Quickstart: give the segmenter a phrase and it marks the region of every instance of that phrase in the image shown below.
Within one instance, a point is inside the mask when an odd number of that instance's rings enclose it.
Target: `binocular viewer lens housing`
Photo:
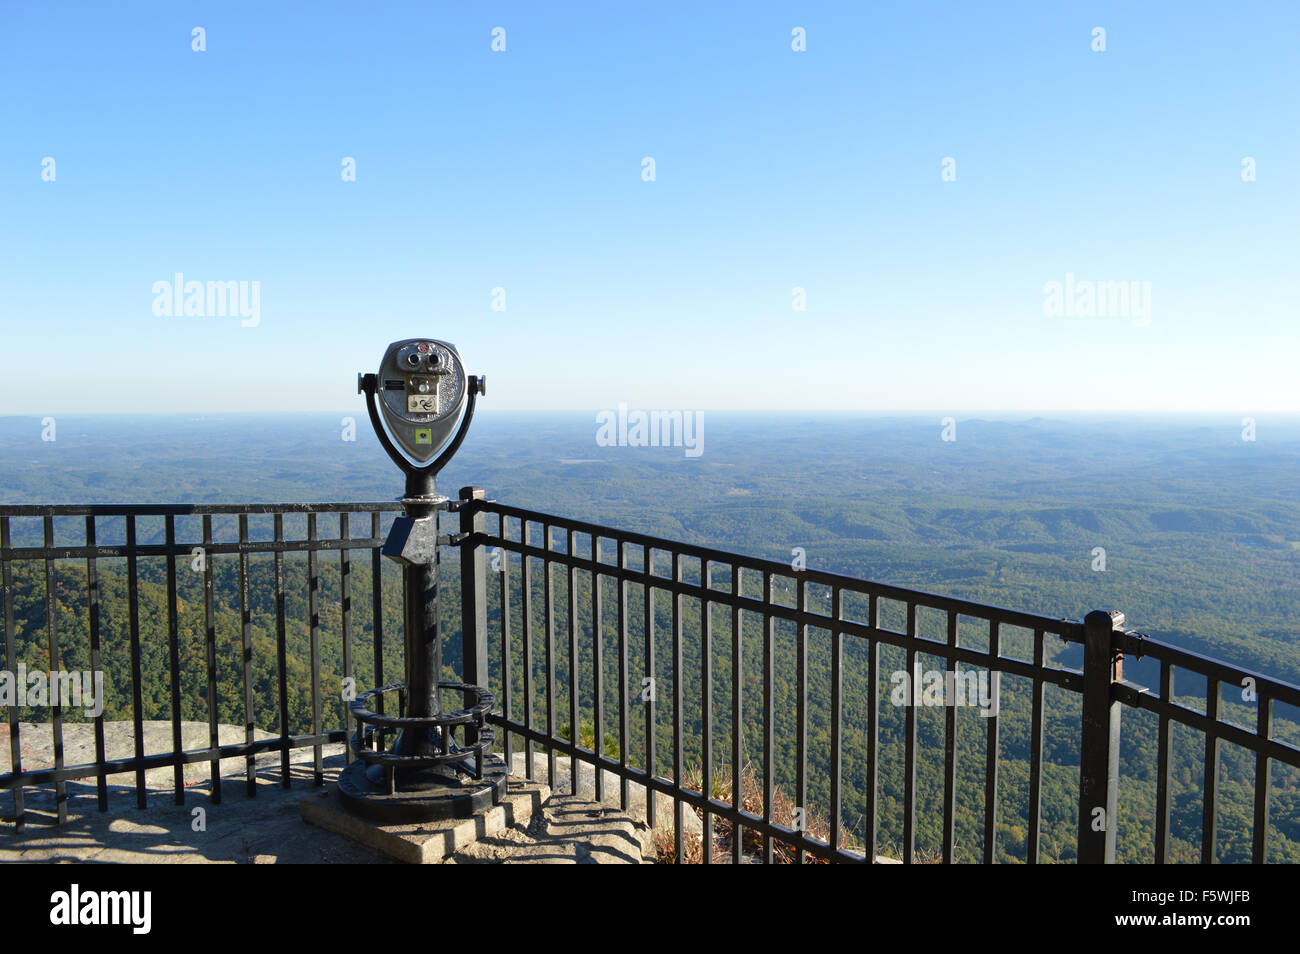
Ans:
[[[387,349],[375,378],[380,383],[376,394],[378,409],[385,428],[396,445],[415,463],[422,464],[432,460],[451,437],[466,401],[468,380],[458,352],[450,343],[434,339],[408,339],[392,343]]]

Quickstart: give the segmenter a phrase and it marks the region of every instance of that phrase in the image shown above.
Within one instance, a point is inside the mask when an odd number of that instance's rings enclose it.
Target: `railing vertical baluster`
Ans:
[[[238,526],[240,550],[239,557],[239,579],[240,603],[242,679],[245,737],[245,743],[250,746],[254,743],[256,735],[256,722],[254,709],[251,671],[253,659],[251,610],[249,589],[248,514],[239,514]],[[256,797],[256,757],[250,752],[245,758],[246,791],[249,797]]]
[[[657,725],[655,689],[656,685],[655,652],[655,607],[654,588],[648,581],[644,589],[645,677],[650,680],[648,696],[645,703],[646,719],[646,766],[648,778],[657,777],[656,729]],[[646,807],[648,823],[652,830],[657,826],[656,792],[647,785],[646,794]],[[648,580],[653,576],[653,548],[646,545],[643,549],[643,567]],[[620,542],[620,566],[626,569],[626,545]]]
[[[879,685],[880,641],[872,638],[868,645],[868,718],[867,743],[869,751],[865,797],[864,843],[866,850],[866,860],[868,864],[874,863],[877,854],[878,810],[879,702]],[[879,598],[875,592],[868,594],[868,625],[873,631],[879,629]]]
[[[945,708],[944,785],[942,845],[942,857],[945,864],[953,864],[955,849],[955,807],[957,738],[956,707],[954,699],[945,699],[947,704]],[[951,652],[958,647],[958,614],[951,610],[947,614],[947,639],[946,644]],[[948,657],[952,672],[952,683],[955,688],[960,686],[960,665],[954,654]]]
[[[284,569],[283,550],[276,548],[274,556],[274,572],[276,620],[279,718],[280,725],[281,777],[282,788],[291,787],[291,763],[290,758],[286,631],[286,611],[284,591]],[[277,511],[273,516],[274,542],[281,545],[284,541],[283,514]]]
[[[732,616],[732,771],[732,806],[738,811],[743,810],[742,719],[743,661],[742,612],[737,604],[733,603]],[[737,820],[732,827],[732,860],[734,864],[741,864],[743,856],[744,827]],[[742,567],[732,564],[732,595],[737,599],[743,596]]]
[[[673,633],[673,753],[674,789],[679,792],[683,785],[682,709],[683,694],[682,649],[682,595],[678,587],[681,581],[680,553],[674,549],[672,553],[673,605],[672,619]],[[675,862],[680,865],[684,860],[683,837],[683,807],[680,798],[674,797]]]
[[[839,850],[842,839],[842,804],[841,787],[842,765],[842,672],[843,658],[842,635],[838,622],[842,617],[842,589],[837,585],[832,588],[831,613],[834,622],[831,631],[831,767],[830,812],[831,816],[830,843],[833,849]]]
[[[1215,863],[1215,852],[1217,836],[1217,794],[1219,767],[1218,729],[1217,725],[1220,691],[1220,684],[1217,678],[1210,675],[1207,679],[1207,694],[1206,717],[1212,726],[1206,734],[1204,770],[1204,799],[1203,803],[1201,863],[1207,865]]]
[[[103,672],[101,645],[98,572],[95,551],[97,546],[94,514],[85,516],[86,543],[90,553],[87,558],[87,583],[89,639],[92,679],[94,674]],[[103,710],[107,704],[101,693],[95,698],[100,711],[94,718],[94,730],[97,773],[97,805],[100,812],[108,811],[108,801]]]
[[[509,551],[505,547],[500,548],[499,599],[502,632],[501,651],[501,669],[503,714],[506,721],[511,721],[513,716],[512,695],[512,665]],[[508,771],[513,771],[513,757],[512,734],[506,729],[503,740],[503,752]],[[500,516],[499,521],[499,536],[504,540],[508,539],[508,525],[505,516]]]
[[[1040,860],[1041,790],[1041,776],[1043,749],[1044,683],[1040,675],[1045,667],[1044,631],[1040,629],[1034,631],[1034,669],[1036,674],[1032,686],[1032,698],[1030,766],[1030,785],[1028,811],[1027,864],[1037,864]]]
[[[14,618],[14,590],[10,561],[0,559],[0,593],[3,597],[4,610],[3,625],[5,653],[4,662],[7,671],[16,673],[17,653]],[[22,775],[21,725],[18,706],[6,706],[10,749],[10,763],[12,774]],[[26,831],[24,786],[17,784],[12,789],[14,812],[15,832],[20,834]],[[7,550],[11,546],[10,533],[10,517],[0,515],[0,548]]]
[[[324,785],[323,748],[320,739],[322,720],[320,689],[320,663],[319,632],[320,626],[318,561],[317,552],[314,547],[307,550],[310,679],[310,685],[313,743],[313,780],[316,785]],[[317,541],[317,514],[312,512],[307,514],[307,538],[310,545]]]
[[[553,599],[554,567],[550,554],[552,547],[552,529],[550,524],[546,522],[543,526],[544,536],[544,554],[543,565],[545,589],[544,596],[545,632],[546,636],[545,659],[547,679],[546,690],[546,723],[548,740],[556,737],[555,712],[555,625]],[[548,748],[548,786],[554,791],[556,787],[556,751],[553,746]]]
[[[714,836],[713,814],[707,805],[712,793],[713,762],[712,723],[712,605],[709,599],[709,590],[712,578],[710,560],[700,559],[701,615],[701,713],[702,793],[706,800],[703,816],[703,846],[702,863],[707,865],[712,863]]]
[[[50,672],[61,669],[60,648],[57,623],[58,609],[57,602],[57,583],[53,560],[47,556],[44,561],[46,594],[47,634]],[[54,762],[55,770],[61,772],[64,767],[64,749],[62,719],[62,707],[59,701],[59,695],[52,685],[49,701]],[[62,825],[67,821],[67,795],[66,780],[60,776],[55,783],[57,824]],[[53,547],[53,517],[47,514],[44,518],[44,539],[47,552]]]
[[[374,687],[381,687],[385,685],[384,676],[384,658],[383,654],[384,632],[382,593],[382,558],[380,545],[376,545],[371,551],[373,657]],[[382,541],[380,512],[372,513],[371,538],[377,541]],[[376,750],[382,752],[385,748],[385,736],[381,730],[374,733]],[[384,714],[384,694],[379,694],[375,699],[377,713]]]
[[[145,784],[144,753],[142,680],[139,635],[139,593],[136,519],[134,513],[126,516],[126,538],[128,581],[128,617],[132,690],[132,713],[134,741],[136,802],[138,808],[143,809],[148,805]]]
[[[214,559],[212,553],[213,540],[211,515],[205,514],[202,519],[203,541],[205,643],[207,675],[207,701],[209,736],[209,749],[213,751],[213,756],[210,760],[210,778],[211,782],[210,801],[214,804],[220,804],[222,795],[220,759],[216,752],[220,745],[217,685],[217,669],[214,594]]]
[[[604,799],[604,770],[600,763],[604,748],[604,733],[602,667],[603,620],[601,595],[602,581],[599,570],[593,569],[590,575],[591,595],[593,618],[593,637],[592,648],[593,660],[594,738],[593,747],[595,756],[594,779],[595,800],[601,803]],[[600,537],[593,535],[591,541],[591,557],[593,564],[598,565],[600,560]],[[620,655],[622,655],[622,642],[620,638]]]
[[[800,822],[795,828],[800,842],[795,854],[795,864],[805,864],[805,854],[803,843],[807,837],[806,819],[808,814],[807,787],[807,707],[808,685],[807,646],[808,628],[802,618],[806,610],[806,585],[802,579],[795,578],[796,598],[796,608],[800,618],[796,628],[797,638],[796,658],[797,702],[796,737],[796,810],[803,812]]]
[[[168,647],[170,675],[170,696],[174,801],[175,805],[185,805],[185,764],[181,756],[183,750],[180,672],[178,591],[175,516],[169,513],[165,517],[165,541],[168,553],[166,560],[167,585]]]
[[[1158,748],[1157,759],[1155,837],[1154,864],[1167,864],[1169,859],[1168,844],[1169,839],[1171,775],[1170,754],[1172,743],[1172,723],[1168,715],[1161,711],[1158,726]],[[1166,660],[1160,660],[1160,699],[1166,703],[1172,702],[1172,668]]]
[[[909,695],[904,704],[905,731],[904,736],[904,798],[902,859],[905,864],[913,864],[915,855],[915,808],[917,723],[915,702],[921,691],[921,687],[913,683],[918,675],[916,644],[917,608],[915,602],[907,602],[906,607],[906,632],[908,639],[906,654],[906,667]]]
[[[343,678],[346,684],[354,685],[355,676],[353,672],[351,618],[351,568],[350,551],[346,544],[350,537],[349,515],[346,511],[339,514],[340,564],[340,598],[343,669]],[[350,707],[345,703],[341,706],[342,716],[342,724],[345,740],[344,748],[346,764],[351,764],[355,757],[352,746],[346,742],[351,733]]]
[[[1267,856],[1267,843],[1271,781],[1271,761],[1262,748],[1256,752],[1256,766],[1253,814],[1252,863],[1265,864]],[[1261,694],[1258,699],[1258,706],[1256,736],[1262,741],[1269,739],[1272,702],[1270,697]]]
[[[763,819],[767,827],[773,823],[775,774],[774,769],[775,748],[774,739],[774,680],[775,658],[774,654],[775,618],[769,611],[764,613],[763,675],[764,715],[763,742],[764,758],[763,793]],[[774,583],[771,571],[764,569],[763,574],[764,605],[769,608],[773,605]],[[773,863],[773,840],[766,826],[763,834],[762,857],[765,864]]]
[[[628,740],[628,581],[623,577],[628,568],[628,546],[620,539],[616,539],[614,560],[619,566],[619,766],[627,769],[630,758]],[[629,793],[627,776],[619,776],[619,807],[624,811],[628,810]],[[646,785],[646,799],[650,798],[650,786]]]
[[[528,556],[526,550],[530,543],[529,522],[525,519],[520,523],[523,552],[521,556],[521,609],[523,629],[523,681],[525,709],[524,718],[526,732],[524,746],[525,778],[534,779],[532,728],[534,723],[533,666],[533,610],[532,579],[532,558]]]
[[[984,825],[984,846],[983,859],[985,864],[993,864],[996,860],[997,833],[996,829],[999,774],[999,746],[1000,740],[998,715],[989,713],[986,717],[986,755]],[[988,677],[990,684],[990,701],[996,703],[1000,686],[1000,671],[995,670],[992,664],[1000,655],[1000,623],[996,620],[989,620],[989,651],[990,663]]]
[[[569,564],[566,575],[566,590],[567,594],[569,679],[568,694],[570,721],[570,741],[576,751],[580,739],[578,698],[579,686],[579,664],[577,638],[577,611],[576,602],[577,570],[573,565]],[[581,768],[581,761],[574,754],[570,759],[570,781],[572,794],[577,795],[579,791]],[[575,555],[575,532],[569,529],[566,539],[566,552],[570,558]]]
[[[619,700],[619,732],[620,766],[627,769],[630,758],[629,746],[628,651],[628,622],[626,581],[620,571],[618,584]],[[627,777],[620,777],[620,809],[627,811],[629,804],[630,793]],[[619,538],[616,542],[616,561],[621,571],[626,572],[626,547],[624,541]],[[648,801],[650,790],[648,785],[645,790]]]

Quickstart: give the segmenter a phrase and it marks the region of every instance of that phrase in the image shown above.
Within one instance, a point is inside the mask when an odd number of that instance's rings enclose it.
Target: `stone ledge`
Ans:
[[[333,787],[299,800],[300,815],[305,822],[346,837],[404,863],[417,864],[439,863],[471,844],[506,829],[527,824],[535,813],[541,813],[543,804],[551,796],[547,785],[511,777],[508,781],[501,802],[476,817],[405,825],[383,825],[355,816],[344,809]]]

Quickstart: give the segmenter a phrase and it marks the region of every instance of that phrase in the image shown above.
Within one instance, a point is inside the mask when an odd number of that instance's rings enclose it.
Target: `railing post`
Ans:
[[[487,687],[489,683],[488,662],[486,552],[481,540],[486,530],[486,519],[478,504],[485,499],[485,490],[477,487],[465,487],[460,490],[460,532],[468,535],[460,547],[462,611],[462,651],[463,665],[462,682],[472,685]],[[472,728],[467,727],[467,738],[477,735]]]
[[[1084,623],[1084,651],[1081,749],[1077,855],[1079,864],[1114,863],[1116,843],[1121,703],[1114,697],[1111,686],[1121,678],[1121,659],[1114,647],[1114,634],[1125,622],[1124,613],[1098,610],[1087,614]]]

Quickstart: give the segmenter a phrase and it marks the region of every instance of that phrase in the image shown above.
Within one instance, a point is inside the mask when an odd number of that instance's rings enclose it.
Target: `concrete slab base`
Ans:
[[[546,785],[511,777],[500,802],[474,818],[445,820],[403,825],[378,823],[356,816],[345,810],[334,786],[299,800],[300,815],[305,822],[346,837],[404,863],[417,864],[439,863],[470,844],[508,828],[525,825],[550,797],[550,789]]]

